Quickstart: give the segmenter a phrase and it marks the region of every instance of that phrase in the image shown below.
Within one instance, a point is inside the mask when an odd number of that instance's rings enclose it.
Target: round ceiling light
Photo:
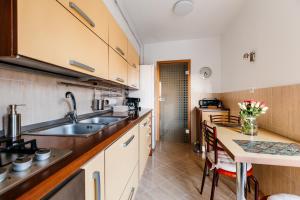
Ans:
[[[174,5],[173,10],[176,15],[183,16],[189,14],[193,9],[193,1],[189,0],[181,0],[177,1]]]

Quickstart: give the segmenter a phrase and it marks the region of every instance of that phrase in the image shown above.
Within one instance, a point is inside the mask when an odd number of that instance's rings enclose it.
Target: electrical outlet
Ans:
[[[185,132],[187,135],[191,133],[190,132],[189,129],[186,129]]]

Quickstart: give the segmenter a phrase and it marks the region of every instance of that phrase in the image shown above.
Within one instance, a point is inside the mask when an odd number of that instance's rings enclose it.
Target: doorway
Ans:
[[[158,140],[167,142],[186,143],[190,143],[191,139],[190,126],[190,60],[176,60],[174,61],[161,61],[157,63],[157,71],[158,111],[158,125],[159,123],[158,132]]]

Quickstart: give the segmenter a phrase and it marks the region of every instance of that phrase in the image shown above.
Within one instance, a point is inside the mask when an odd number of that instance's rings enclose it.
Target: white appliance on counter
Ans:
[[[141,98],[140,99],[140,107],[143,108],[149,108],[153,110],[152,113],[152,149],[155,149],[156,139],[155,124],[156,120],[155,105],[155,70],[154,65],[140,65],[140,89],[135,91],[130,91],[129,93],[129,97]]]

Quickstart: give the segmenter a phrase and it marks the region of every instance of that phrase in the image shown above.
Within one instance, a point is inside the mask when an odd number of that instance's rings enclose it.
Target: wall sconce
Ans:
[[[243,57],[244,60],[248,60],[249,58],[250,62],[255,62],[256,52],[254,51],[250,51],[252,52],[246,53],[244,54]]]

